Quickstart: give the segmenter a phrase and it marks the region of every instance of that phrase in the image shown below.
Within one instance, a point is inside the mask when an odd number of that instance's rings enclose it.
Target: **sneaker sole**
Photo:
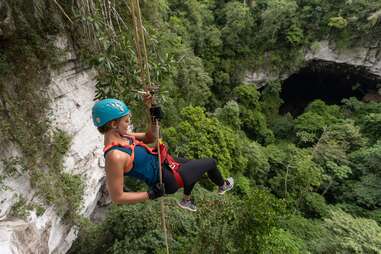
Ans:
[[[192,212],[196,212],[198,210],[196,209],[192,209],[186,206],[183,206],[179,203],[176,204],[183,209],[184,209],[188,210]]]
[[[221,192],[218,192],[219,195],[223,195],[228,191],[232,190],[234,186],[234,179],[232,179],[232,183],[231,188],[225,190]]]
[[[225,190],[221,192],[218,192],[219,195],[223,195],[228,191],[232,190],[233,188],[232,186],[232,188]]]

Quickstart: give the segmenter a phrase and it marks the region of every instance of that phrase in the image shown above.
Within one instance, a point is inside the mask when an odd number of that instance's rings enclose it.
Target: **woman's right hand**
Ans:
[[[148,109],[151,108],[154,103],[154,99],[153,95],[149,92],[146,92],[143,96],[143,101],[145,105]]]
[[[149,199],[154,200],[152,199],[156,199],[164,195],[164,184],[156,183],[158,184],[153,185],[148,192]]]

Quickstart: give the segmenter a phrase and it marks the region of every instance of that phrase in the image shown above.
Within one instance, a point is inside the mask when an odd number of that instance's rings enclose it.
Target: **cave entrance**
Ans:
[[[346,64],[339,64],[330,62],[318,61],[311,61],[307,66],[301,69],[296,73],[292,75],[283,82],[280,96],[284,102],[280,108],[280,114],[290,113],[295,117],[303,113],[306,106],[315,99],[321,99],[327,104],[341,104],[342,99],[346,98],[355,97],[361,100],[367,94],[377,92],[378,85],[381,81],[379,77],[370,74],[363,68]]]

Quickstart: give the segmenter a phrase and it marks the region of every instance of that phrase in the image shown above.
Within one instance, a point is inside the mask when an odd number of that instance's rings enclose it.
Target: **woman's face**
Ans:
[[[130,131],[131,120],[131,116],[129,114],[121,118],[117,121],[117,129],[119,133],[119,134],[124,135],[128,134]]]

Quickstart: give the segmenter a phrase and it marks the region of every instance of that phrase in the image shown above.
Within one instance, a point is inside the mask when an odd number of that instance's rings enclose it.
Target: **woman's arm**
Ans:
[[[148,192],[124,192],[123,190],[124,178],[124,174],[123,170],[126,163],[130,158],[128,154],[115,150],[108,152],[106,159],[106,181],[109,192],[113,203],[120,204],[132,204],[145,201],[149,199]]]
[[[129,135],[133,136],[137,139],[144,142],[144,143],[149,144],[154,143],[156,140],[155,131],[156,125],[152,124],[151,124],[149,128],[148,128],[146,132],[134,133],[130,133]]]
[[[144,143],[149,144],[154,143],[156,140],[157,136],[155,135],[156,131],[156,125],[150,121],[150,125],[146,132],[136,133],[130,133],[129,135],[133,136],[137,139],[144,142]]]
[[[148,94],[144,96],[144,103],[146,107],[146,114],[148,118],[148,127],[146,132],[136,133],[129,134],[133,136],[137,139],[147,144],[150,144],[155,142],[157,138],[156,129],[156,124],[153,120],[150,112],[150,108],[152,107],[153,100],[153,96],[149,94]]]

